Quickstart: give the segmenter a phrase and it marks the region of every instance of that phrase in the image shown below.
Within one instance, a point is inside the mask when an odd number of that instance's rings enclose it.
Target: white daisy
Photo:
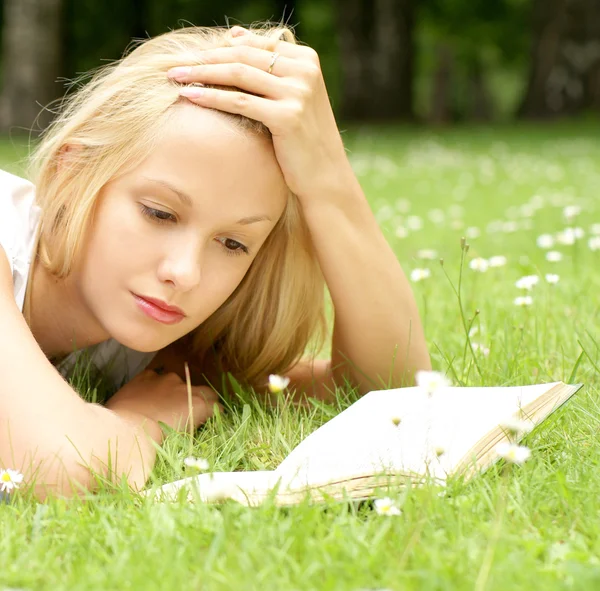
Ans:
[[[417,231],[421,230],[423,226],[423,222],[420,217],[415,215],[407,216],[406,223],[407,228],[413,231]]]
[[[561,252],[557,251],[548,251],[546,254],[546,260],[550,262],[560,262],[563,258],[563,256]]]
[[[474,351],[479,352],[483,355],[485,356],[489,356],[490,350],[489,348],[480,343],[474,342],[472,342],[471,345]]]
[[[525,462],[531,455],[529,448],[512,443],[506,442],[501,442],[496,446],[495,450],[498,455],[510,463],[521,464]]]
[[[23,474],[16,470],[10,469],[5,469],[0,472],[0,492],[11,493],[13,489],[18,488],[23,481]]]
[[[518,289],[522,289],[530,291],[539,281],[539,277],[536,275],[527,275],[529,276],[524,276],[517,280],[515,285]]]
[[[374,505],[376,512],[380,515],[392,516],[396,516],[401,515],[401,511],[396,504],[392,499],[388,497],[377,499],[374,501]]]
[[[430,249],[422,249],[418,251],[417,250],[416,257],[423,260],[433,260],[437,258],[438,254],[436,250]]]
[[[588,241],[588,247],[591,251],[595,251],[600,250],[600,236],[592,236]]]
[[[576,237],[575,233],[572,228],[566,228],[561,232],[556,235],[556,240],[559,244],[566,245],[572,245],[576,242]]]
[[[559,279],[560,279],[559,275],[555,274],[546,274],[545,277],[546,281],[550,284],[554,284],[558,283]]]
[[[210,466],[209,461],[203,458],[187,457],[183,460],[183,464],[188,468],[193,469],[200,471],[205,471],[209,469]]]
[[[504,429],[512,434],[516,435],[520,435],[525,434],[530,432],[534,426],[532,422],[519,419],[515,417],[509,417],[500,423],[500,427]]]
[[[543,249],[548,249],[553,247],[554,245],[554,239],[552,235],[548,234],[543,234],[538,237],[536,242],[538,247],[539,247]]]
[[[490,268],[494,267],[495,268],[505,266],[507,263],[507,259],[505,256],[501,255],[495,255],[497,256],[492,256],[488,261],[488,263]]]
[[[400,225],[395,228],[394,235],[398,238],[406,238],[409,234],[407,229],[404,226]]]
[[[524,307],[531,306],[533,302],[533,300],[531,296],[519,296],[514,299],[514,304],[517,306]]]
[[[418,268],[412,270],[410,275],[410,279],[414,282],[422,281],[430,277],[431,273],[427,267],[422,269]]]
[[[279,393],[283,391],[288,386],[290,382],[290,378],[273,374],[269,375],[268,389],[272,393]]]
[[[568,205],[563,210],[563,215],[566,221],[570,222],[577,216],[581,213],[581,207],[577,205]]]
[[[483,273],[487,271],[489,266],[488,261],[484,258],[478,257],[470,260],[469,266],[472,270]]]
[[[436,392],[450,386],[450,382],[442,373],[434,371],[418,371],[415,376],[415,380],[418,387],[424,389],[429,396]]]

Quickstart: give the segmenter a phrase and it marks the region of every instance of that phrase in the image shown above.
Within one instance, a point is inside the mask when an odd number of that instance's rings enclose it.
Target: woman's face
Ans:
[[[262,245],[282,214],[287,196],[287,189],[270,141],[266,138],[239,131],[219,113],[187,104],[178,106],[159,144],[140,166],[108,183],[101,192],[91,231],[81,259],[74,270],[79,295],[96,323],[113,338],[133,349],[141,351],[159,350],[197,327],[225,301],[240,283]],[[162,312],[145,298],[151,298],[180,309],[183,314]]]

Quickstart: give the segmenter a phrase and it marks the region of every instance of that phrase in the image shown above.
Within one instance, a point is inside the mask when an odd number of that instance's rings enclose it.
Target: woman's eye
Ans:
[[[141,212],[147,217],[156,222],[160,223],[173,222],[177,220],[174,215],[168,212],[161,210],[153,208],[148,207],[140,203]]]
[[[227,255],[234,255],[249,254],[249,249],[243,244],[235,240],[228,238],[219,241],[223,246]]]

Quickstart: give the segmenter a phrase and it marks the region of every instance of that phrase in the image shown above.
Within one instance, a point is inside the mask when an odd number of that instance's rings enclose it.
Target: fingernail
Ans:
[[[181,66],[179,67],[175,67],[168,70],[167,75],[170,78],[175,78],[177,79],[184,78],[190,75],[192,70],[191,66]]]
[[[197,86],[189,86],[185,87],[182,87],[179,92],[180,96],[183,96],[189,98],[199,98],[205,94],[205,89]]]
[[[231,29],[231,34],[234,36],[240,36],[245,35],[250,32],[241,27],[236,26]]]

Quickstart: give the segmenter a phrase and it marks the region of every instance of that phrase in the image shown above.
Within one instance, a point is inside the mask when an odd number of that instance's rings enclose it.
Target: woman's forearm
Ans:
[[[31,479],[37,497],[43,499],[49,495],[72,496],[96,489],[100,480],[105,479],[118,483],[124,475],[129,485],[136,489],[143,488],[155,461],[157,443],[161,443],[162,433],[159,425],[132,411],[117,408],[113,410],[93,404],[86,404],[71,416],[74,424],[70,427],[64,425],[64,431],[58,440],[49,432],[43,436],[36,447],[45,451],[37,454],[22,452],[30,457],[29,469],[25,469],[27,482]],[[36,441],[36,436],[32,436],[30,443]]]
[[[100,421],[106,421],[109,428],[104,435],[108,438],[106,453],[104,457],[95,458],[91,467],[95,468],[93,464],[97,462],[104,473],[110,472],[111,479],[118,480],[125,473],[129,485],[136,489],[142,489],[153,467],[156,456],[156,446],[162,442],[163,435],[160,426],[155,422],[134,411],[119,405],[111,406],[109,403],[108,408],[95,406],[95,411],[99,416]],[[112,467],[104,463],[106,461],[111,462]]]
[[[339,383],[345,375],[364,392],[389,385],[395,386],[410,385],[417,370],[430,368],[430,360],[418,311],[409,283],[394,253],[381,231],[358,182],[352,173],[348,172],[345,181],[331,184],[331,189],[304,202],[304,212],[333,303],[335,312],[332,348],[332,367],[335,380]]]

